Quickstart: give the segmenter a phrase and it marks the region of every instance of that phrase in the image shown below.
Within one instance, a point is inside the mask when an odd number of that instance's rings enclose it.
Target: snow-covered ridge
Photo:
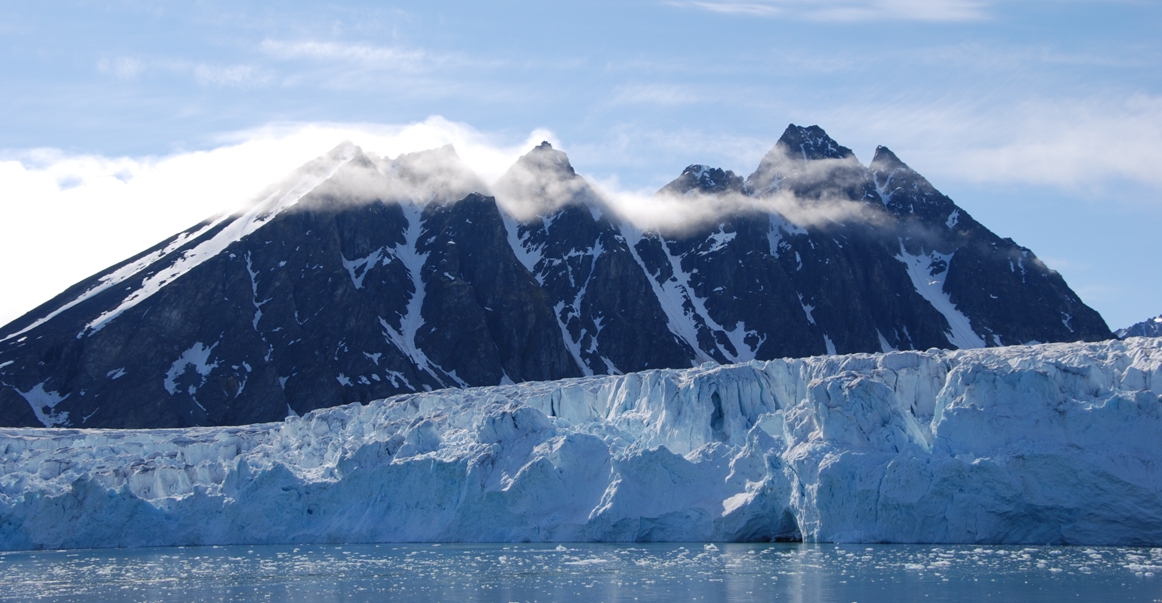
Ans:
[[[405,395],[367,404],[325,409],[278,423],[238,427],[149,431],[0,429],[0,549],[238,543],[413,541],[752,540],[1118,544],[1162,545],[1162,339],[1136,338],[1122,341],[807,358]]]
[[[158,292],[165,284],[178,278],[197,266],[220,253],[230,244],[253,232],[283,211],[292,206],[317,187],[331,177],[359,151],[356,146],[345,142],[327,154],[303,166],[283,182],[276,190],[231,221],[219,232],[183,253],[181,257],[156,273],[143,279],[140,286],[124,299],[116,308],[106,311],[86,325],[86,333],[90,334],[101,329],[111,320]],[[219,217],[217,221],[223,221],[226,217]],[[146,266],[140,266],[138,272]]]
[[[1157,337],[1162,336],[1162,315],[1137,323],[1126,328],[1118,329],[1115,334],[1118,338],[1123,339],[1130,337]]]

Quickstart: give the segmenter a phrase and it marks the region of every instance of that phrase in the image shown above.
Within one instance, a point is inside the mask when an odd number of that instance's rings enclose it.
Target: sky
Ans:
[[[568,153],[576,170],[609,191],[647,196],[697,162],[749,175],[789,123],[820,126],[867,164],[878,144],[888,147],[988,228],[1033,250],[1115,329],[1162,314],[1162,3],[1151,0],[630,0],[566,3],[539,1],[389,3],[385,2],[63,1],[51,3],[7,2],[0,26],[0,325],[24,314],[76,282],[220,211],[232,210],[304,162],[347,140],[385,156],[450,144],[489,182],[541,139]]]

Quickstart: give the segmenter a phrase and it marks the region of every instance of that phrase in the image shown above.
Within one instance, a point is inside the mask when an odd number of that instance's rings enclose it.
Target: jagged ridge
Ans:
[[[576,173],[565,154],[544,143],[520,159],[494,187],[505,210],[449,147],[387,160],[346,145],[310,164],[239,213],[210,220],[82,283],[0,330],[0,422],[12,426],[165,427],[254,423],[334,405],[415,391],[820,354],[1110,338],[1105,322],[1029,251],[991,233],[882,146],[868,168],[818,127],[791,127],[746,180],[728,171],[694,165],[658,193],[732,210],[678,232],[645,231],[619,218],[597,189]]]
[[[1123,339],[1130,337],[1162,337],[1162,314],[1157,317],[1148,319],[1125,328],[1117,330],[1116,334],[1118,338]]]

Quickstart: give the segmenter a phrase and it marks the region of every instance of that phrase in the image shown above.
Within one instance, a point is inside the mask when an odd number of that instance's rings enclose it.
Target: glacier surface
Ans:
[[[760,362],[403,395],[367,404],[324,409],[278,423],[239,427],[141,430],[0,429],[0,549],[259,543],[449,541],[716,541],[785,539],[826,542],[996,543],[1162,545],[1162,338],[1133,338],[1093,344],[1056,344],[952,351],[894,352]]]

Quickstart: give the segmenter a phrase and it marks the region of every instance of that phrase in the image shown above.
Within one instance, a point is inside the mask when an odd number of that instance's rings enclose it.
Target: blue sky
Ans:
[[[266,182],[347,137],[385,154],[451,141],[488,175],[544,137],[569,153],[576,170],[610,188],[647,193],[665,184],[690,163],[712,164],[747,176],[789,123],[818,124],[867,163],[877,143],[887,146],[988,227],[1034,250],[1117,329],[1162,311],[1162,29],[1162,2],[1125,0],[810,0],[557,2],[297,3],[127,1],[8,4],[0,30],[0,179],[7,192],[0,201],[0,323],[15,318],[73,282],[217,211],[241,203]]]

